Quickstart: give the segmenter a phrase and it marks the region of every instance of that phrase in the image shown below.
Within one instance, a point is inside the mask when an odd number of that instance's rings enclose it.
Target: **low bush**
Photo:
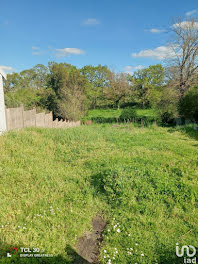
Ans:
[[[179,112],[182,117],[186,118],[191,120],[198,121],[198,87],[192,87],[184,96],[179,103]]]
[[[122,121],[129,121],[127,120],[131,121],[138,116],[137,115],[137,114],[135,109],[131,108],[125,108],[127,109],[123,109],[120,115],[119,119]]]

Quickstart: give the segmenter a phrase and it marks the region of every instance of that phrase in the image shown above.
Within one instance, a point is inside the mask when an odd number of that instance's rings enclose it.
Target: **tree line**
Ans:
[[[144,108],[152,108],[156,110],[161,121],[168,123],[172,122],[178,116],[198,121],[198,23],[194,19],[184,22],[181,21],[174,24],[175,25],[172,29],[174,36],[173,40],[169,45],[172,56],[168,56],[166,66],[162,66],[161,64],[153,65],[137,71],[132,74],[122,73],[124,72],[116,73],[112,71],[106,66],[99,65],[97,66],[87,65],[80,69],[70,64],[51,62],[46,66],[39,64],[32,68],[18,73],[8,74],[7,79],[4,84],[5,90],[5,101],[7,107],[16,107],[23,104],[26,109],[35,107],[38,111],[41,110],[53,111],[54,117],[69,120],[79,120],[86,114],[89,109],[102,108],[115,108],[130,107],[134,106]]]

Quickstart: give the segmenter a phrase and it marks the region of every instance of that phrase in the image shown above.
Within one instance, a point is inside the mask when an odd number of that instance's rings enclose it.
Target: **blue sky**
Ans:
[[[101,64],[106,65],[116,71],[127,71],[131,72],[139,68],[162,62],[164,54],[167,52],[167,42],[170,36],[167,32],[171,25],[173,18],[181,17],[184,21],[189,17],[198,15],[198,4],[197,0],[191,0],[187,1],[181,0],[113,0],[58,0],[54,1],[50,0],[11,0],[7,1],[1,1],[0,14],[0,32],[1,36],[0,47],[0,67],[8,72],[13,70],[18,71],[30,68],[39,63],[47,65],[48,61],[65,62],[70,63],[79,67],[90,64],[95,65]]]

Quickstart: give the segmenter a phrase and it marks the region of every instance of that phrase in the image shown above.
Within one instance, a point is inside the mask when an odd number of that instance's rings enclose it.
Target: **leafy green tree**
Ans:
[[[26,88],[34,89],[35,87],[34,80],[35,82],[35,75],[36,75],[33,69],[29,69],[25,70],[21,72],[20,71],[21,81],[21,87],[20,87],[21,89]]]
[[[8,108],[17,107],[23,105],[25,109],[29,109],[36,108],[41,110],[46,109],[44,105],[42,105],[41,98],[42,98],[40,93],[39,93],[35,90],[34,90],[27,88],[22,88],[24,89],[20,89],[15,92],[7,92],[5,95],[5,103]]]
[[[156,104],[156,102],[160,100],[161,94],[162,89],[164,84],[164,68],[159,64],[151,66],[147,68],[139,70],[133,74],[131,81],[132,81],[134,94],[138,103],[140,103],[143,109],[144,108],[149,105],[151,106]]]
[[[91,103],[90,107],[95,109],[96,107],[100,107],[105,105],[106,103],[104,92],[105,88],[108,86],[109,82],[108,78],[110,71],[106,66],[102,66],[100,65],[96,66],[88,65],[89,66],[85,66],[81,69],[81,73],[91,84],[91,88],[89,92],[89,98],[91,102]]]
[[[131,92],[129,80],[128,75],[123,73],[116,73],[110,72],[108,77],[109,81],[109,84],[107,88],[106,86],[105,93],[105,97],[109,100],[109,104],[110,104],[119,109],[122,103],[125,103],[130,98]]]
[[[20,74],[16,73],[11,73],[13,74],[7,74],[7,80],[4,79],[4,89],[5,93],[8,92],[12,91],[13,92],[21,88],[21,86],[22,78]]]
[[[22,71],[20,74],[20,75],[22,79],[21,84],[21,88],[39,89],[44,87],[46,86],[47,78],[49,71],[47,67],[41,64],[37,64],[37,65],[30,69]]]
[[[47,80],[49,72],[49,68],[45,66],[42,64],[37,64],[37,65],[33,67],[34,75],[34,85],[35,89],[40,89],[46,87],[47,83]]]
[[[49,66],[50,73],[48,77],[48,85],[49,89],[52,89],[53,93],[50,94],[49,99],[50,102],[49,107],[53,112],[56,117],[58,117],[69,120],[79,120],[86,112],[89,106],[88,93],[89,95],[90,85],[88,81],[85,77],[81,75],[80,71],[74,66],[64,63],[51,63]]]
[[[49,71],[47,67],[41,64],[37,64],[34,68],[17,73],[8,74],[4,84],[5,92],[5,102],[7,107],[15,107],[23,105],[25,109],[30,109],[34,107],[38,109],[44,110],[48,108],[47,99],[50,93],[46,88],[47,79]]]

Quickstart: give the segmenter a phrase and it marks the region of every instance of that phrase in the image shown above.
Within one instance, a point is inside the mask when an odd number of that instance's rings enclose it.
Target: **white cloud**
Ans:
[[[14,70],[12,67],[0,65],[0,72],[3,76],[4,77],[6,78],[6,74],[8,73],[12,73]]]
[[[12,67],[8,66],[6,66],[0,65],[0,71],[2,71],[6,73],[9,73],[14,71],[14,69]]]
[[[95,25],[100,24],[100,21],[94,18],[89,18],[82,23],[85,25]]]
[[[32,46],[32,50],[39,50],[40,48],[36,46]]]
[[[32,55],[43,55],[44,52],[41,50],[40,51],[40,47],[34,46],[32,46]]]
[[[187,21],[181,21],[183,22],[176,23],[172,25],[173,28],[177,28],[180,27],[184,29],[189,29],[191,28],[198,29],[198,22],[194,21],[195,22]]]
[[[57,52],[59,52],[55,55],[58,57],[64,57],[68,56],[72,54],[77,55],[83,54],[86,53],[82,50],[77,48],[66,48],[62,49],[56,49]]]
[[[161,33],[166,32],[166,30],[154,28],[153,28],[149,30],[151,33],[157,34]]]
[[[132,57],[138,58],[151,58],[159,60],[167,59],[173,57],[175,57],[175,52],[171,46],[160,46],[154,49],[146,49],[141,51],[137,53],[132,53]]]
[[[33,50],[32,55],[42,55],[44,53],[41,51],[34,51]]]
[[[133,74],[135,71],[140,70],[146,67],[142,65],[137,65],[139,66],[126,66],[125,69],[125,73]]]
[[[197,11],[195,8],[194,10],[193,10],[186,12],[185,16],[186,14],[186,16],[190,16],[198,12]]]

